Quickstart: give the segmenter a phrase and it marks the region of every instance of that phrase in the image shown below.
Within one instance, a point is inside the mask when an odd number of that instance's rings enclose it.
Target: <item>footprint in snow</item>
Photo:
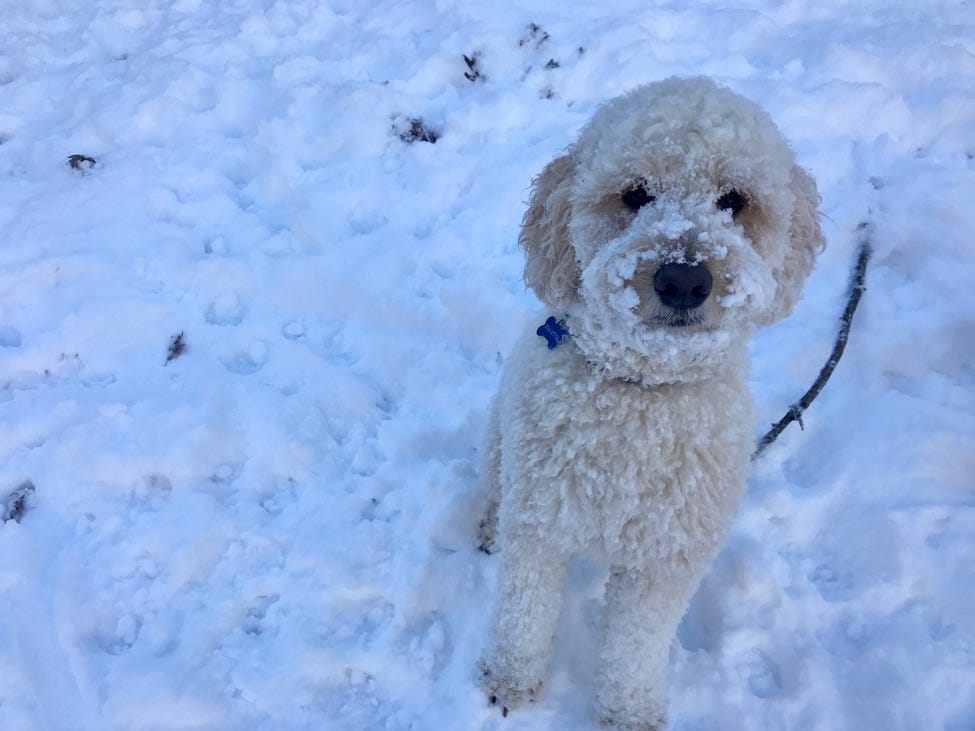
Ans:
[[[215,298],[207,308],[204,315],[207,323],[220,326],[234,326],[240,324],[246,314],[246,306],[236,292],[225,292]]]
[[[356,601],[352,600],[345,602],[338,600],[328,611],[327,625],[322,629],[322,640],[335,647],[363,649],[370,646],[386,631],[393,619],[395,610],[393,604],[381,597]]]
[[[266,364],[269,354],[268,346],[263,341],[255,341],[249,345],[237,348],[221,357],[220,361],[228,371],[241,375],[248,375],[257,372]]]
[[[299,321],[293,320],[286,323],[282,328],[281,333],[284,338],[291,340],[296,340],[305,336],[305,326]]]
[[[247,634],[253,636],[259,636],[268,631],[276,632],[277,626],[267,621],[267,614],[270,608],[279,601],[280,595],[274,594],[257,596],[247,609],[243,624],[243,631]]]
[[[134,644],[138,638],[142,627],[142,618],[129,612],[120,616],[115,622],[114,626],[110,625],[107,619],[104,625],[94,631],[91,639],[96,647],[106,654],[111,655],[120,655],[128,651]]]
[[[827,564],[819,564],[808,577],[824,600],[828,602],[836,602],[848,600],[853,594],[853,587],[851,578],[847,575],[837,574],[832,567]]]
[[[0,326],[0,347],[5,348],[17,348],[21,346],[22,342],[22,336],[19,330],[15,328],[7,326]]]
[[[782,690],[780,667],[763,652],[755,649],[745,667],[745,672],[748,677],[748,685],[753,694],[759,698],[771,698],[780,695]]]
[[[403,634],[407,653],[410,658],[412,667],[431,678],[439,676],[449,657],[452,649],[450,643],[448,633],[442,618],[438,614],[434,613],[408,626]]]

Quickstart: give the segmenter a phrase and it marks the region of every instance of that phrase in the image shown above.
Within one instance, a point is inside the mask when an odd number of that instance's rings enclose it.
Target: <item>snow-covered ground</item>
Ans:
[[[190,729],[593,730],[591,658],[603,576],[595,566],[574,565],[548,687],[538,702],[503,719],[478,690],[474,668],[488,620],[498,559],[476,552],[476,449],[487,403],[513,339],[538,305],[522,286],[516,236],[530,178],[565,145],[599,102],[639,83],[672,75],[708,74],[766,106],[819,182],[829,243],[792,319],[758,334],[752,384],[763,421],[772,422],[810,384],[831,346],[861,220],[872,224],[875,255],[847,354],[800,429],[794,424],[757,465],[735,527],[682,624],[671,658],[674,729],[975,729],[975,6],[969,1],[615,3],[576,8],[549,0],[496,3],[333,0],[6,0],[0,13],[0,509],[9,519],[0,526],[0,729]],[[437,143],[403,141],[420,118]],[[167,362],[169,343],[180,332],[186,350]]]

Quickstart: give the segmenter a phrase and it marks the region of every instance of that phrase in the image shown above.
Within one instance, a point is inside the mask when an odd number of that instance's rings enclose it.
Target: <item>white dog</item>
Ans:
[[[492,405],[481,471],[490,507],[481,524],[483,549],[490,551],[499,537],[501,563],[492,637],[481,663],[485,693],[506,710],[539,693],[549,658],[568,561],[576,550],[597,549],[612,566],[607,586],[603,641],[597,673],[600,720],[621,729],[658,729],[666,724],[666,664],[676,627],[735,514],[745,484],[753,438],[753,415],[747,387],[747,345],[754,323],[771,323],[789,314],[823,240],[817,217],[818,190],[764,110],[705,78],[650,83],[603,105],[581,131],[577,140],[536,178],[519,240],[527,256],[525,279],[553,316],[540,328],[536,321],[514,347]]]

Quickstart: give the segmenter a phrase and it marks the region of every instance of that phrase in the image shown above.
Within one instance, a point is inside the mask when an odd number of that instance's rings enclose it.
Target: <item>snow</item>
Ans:
[[[67,3],[21,0],[0,10],[0,501],[29,483],[23,515],[0,524],[0,729],[592,729],[591,668],[603,575],[583,561],[573,567],[546,693],[505,720],[481,696],[474,667],[485,638],[497,561],[474,550],[479,505],[475,449],[502,360],[538,305],[522,286],[517,230],[531,178],[568,143],[598,103],[639,83],[671,75],[706,74],[766,106],[820,186],[829,242],[792,318],[761,333],[753,346],[753,388],[763,422],[772,422],[811,383],[831,346],[861,220],[872,225],[875,255],[846,356],[799,429],[792,426],[757,464],[732,534],[694,600],[672,649],[671,715],[674,729],[974,729],[975,719],[975,376],[975,208],[975,20],[970,2],[666,3],[655,7],[633,0],[575,8],[553,3],[376,3],[265,0]],[[400,140],[414,118],[439,135],[436,144]],[[187,350],[167,363],[167,345],[181,331]],[[462,54],[475,55],[480,78],[469,82]],[[70,154],[94,158],[72,169]]]

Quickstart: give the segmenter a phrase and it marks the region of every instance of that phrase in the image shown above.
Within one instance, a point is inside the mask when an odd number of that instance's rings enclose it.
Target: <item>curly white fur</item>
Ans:
[[[689,601],[734,516],[745,482],[752,443],[752,410],[746,384],[746,349],[754,322],[767,324],[789,314],[823,239],[817,220],[818,197],[813,179],[795,164],[793,154],[765,111],[705,79],[672,79],[644,86],[605,104],[582,130],[577,141],[537,177],[519,241],[526,253],[525,279],[553,314],[565,318],[571,337],[552,351],[529,327],[508,360],[491,410],[481,472],[490,507],[482,523],[482,544],[502,547],[499,586],[491,639],[481,662],[485,692],[509,709],[541,690],[559,610],[566,568],[572,554],[585,548],[603,552],[612,567],[606,591],[605,638],[599,660],[597,706],[601,719],[621,729],[657,729],[666,724],[665,674],[669,644]],[[654,288],[654,271],[674,262],[707,267],[714,279],[710,294],[689,319],[661,302]],[[654,200],[634,211],[621,202],[621,192],[640,185]],[[740,213],[719,209],[715,201],[733,189],[746,201]]]

